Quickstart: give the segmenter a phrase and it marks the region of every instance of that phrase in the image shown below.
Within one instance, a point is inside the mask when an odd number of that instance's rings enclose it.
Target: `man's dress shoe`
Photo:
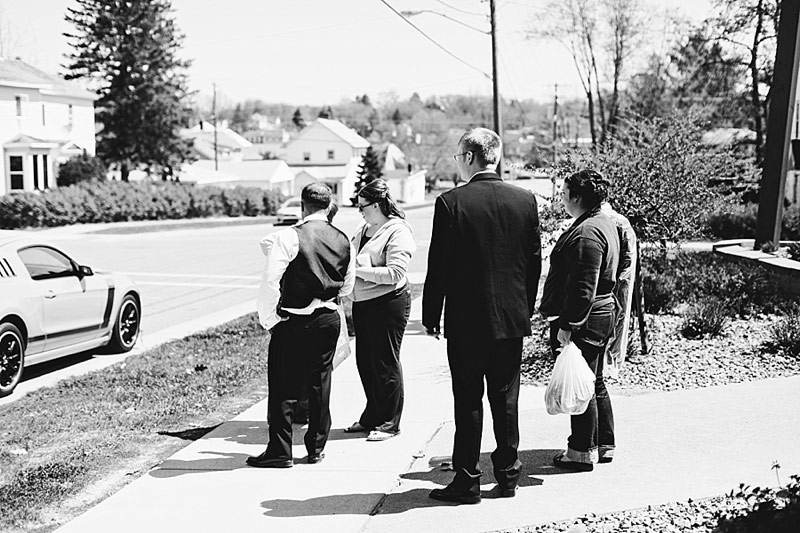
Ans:
[[[325,456],[324,452],[322,452],[318,454],[309,454],[307,458],[307,462],[310,464],[316,464],[322,462]]]
[[[258,456],[251,456],[246,459],[246,464],[253,467],[266,468],[289,468],[293,466],[293,460],[290,458],[271,457],[267,455],[267,451]]]
[[[442,489],[434,489],[429,493],[429,497],[440,501],[469,504],[475,504],[480,503],[481,499],[480,488],[480,474],[470,474],[465,470],[461,470],[456,475],[454,479],[449,485]]]

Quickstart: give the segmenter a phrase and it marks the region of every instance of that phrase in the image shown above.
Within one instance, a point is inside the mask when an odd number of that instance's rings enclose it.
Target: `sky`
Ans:
[[[491,39],[477,29],[488,31],[489,0],[172,0],[177,27],[185,34],[182,56],[194,60],[189,72],[190,87],[206,99],[215,83],[222,104],[253,98],[296,105],[331,105],[367,93],[375,101],[419,93],[423,97],[448,94],[491,95]],[[561,44],[526,37],[540,20],[547,0],[496,0],[498,83],[502,98],[552,102],[557,83],[560,98],[579,97],[582,91],[572,59]],[[0,35],[4,36],[8,57],[18,57],[47,72],[63,74],[64,53],[70,48],[63,33],[72,29],[64,19],[67,7],[76,7],[76,0],[0,0]],[[709,11],[709,0],[672,0],[668,3],[692,20],[699,20]],[[443,51],[391,10],[420,12],[409,20],[458,59]],[[654,7],[647,23],[657,27],[664,14]],[[650,0],[655,7],[664,3]],[[453,20],[476,27],[471,29]]]

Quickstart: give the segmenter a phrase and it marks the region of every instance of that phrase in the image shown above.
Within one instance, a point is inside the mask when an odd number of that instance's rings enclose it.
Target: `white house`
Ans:
[[[0,162],[0,195],[15,191],[45,190],[57,185],[57,166],[73,156],[85,152],[91,155],[95,154],[95,126],[94,101],[98,98],[95,94],[61,78],[41,71],[22,61],[0,58],[0,142],[3,152]]]
[[[218,170],[215,170],[215,163],[211,160],[198,160],[185,167],[181,176],[181,182],[230,188],[238,186],[255,187],[267,190],[277,190],[285,196],[293,196],[295,192],[295,175],[283,160],[223,161],[218,161]]]
[[[335,201],[340,205],[348,204],[354,193],[358,165],[370,144],[353,130],[336,120],[318,118],[299,133],[286,147],[284,158],[296,175],[295,190],[300,191],[308,182],[321,181],[328,185],[333,192]]]
[[[206,159],[215,160],[215,148],[218,161],[243,161],[245,150],[252,147],[252,143],[225,125],[218,125],[216,132],[213,124],[206,122],[202,122],[195,126],[181,131],[182,138],[193,140],[192,148],[194,156],[201,160]]]

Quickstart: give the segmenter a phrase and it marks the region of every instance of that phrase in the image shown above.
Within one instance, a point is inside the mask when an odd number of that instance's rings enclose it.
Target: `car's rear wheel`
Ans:
[[[20,331],[14,324],[7,322],[0,323],[0,397],[10,395],[21,379],[24,361],[24,344]]]
[[[128,294],[123,299],[121,303],[119,312],[113,328],[112,337],[109,347],[110,351],[123,352],[127,352],[131,350],[135,344],[139,334],[141,318],[140,306],[137,300],[132,294]]]

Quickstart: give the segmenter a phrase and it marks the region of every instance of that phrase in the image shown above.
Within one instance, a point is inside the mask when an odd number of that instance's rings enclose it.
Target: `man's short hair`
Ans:
[[[301,196],[301,200],[309,213],[313,213],[318,211],[327,209],[331,202],[332,198],[332,191],[328,186],[322,183],[314,182],[307,185],[302,189]]]
[[[496,165],[500,160],[502,152],[502,143],[500,137],[492,130],[485,128],[475,128],[467,131],[460,139],[459,144],[465,152],[469,150],[482,166]]]

